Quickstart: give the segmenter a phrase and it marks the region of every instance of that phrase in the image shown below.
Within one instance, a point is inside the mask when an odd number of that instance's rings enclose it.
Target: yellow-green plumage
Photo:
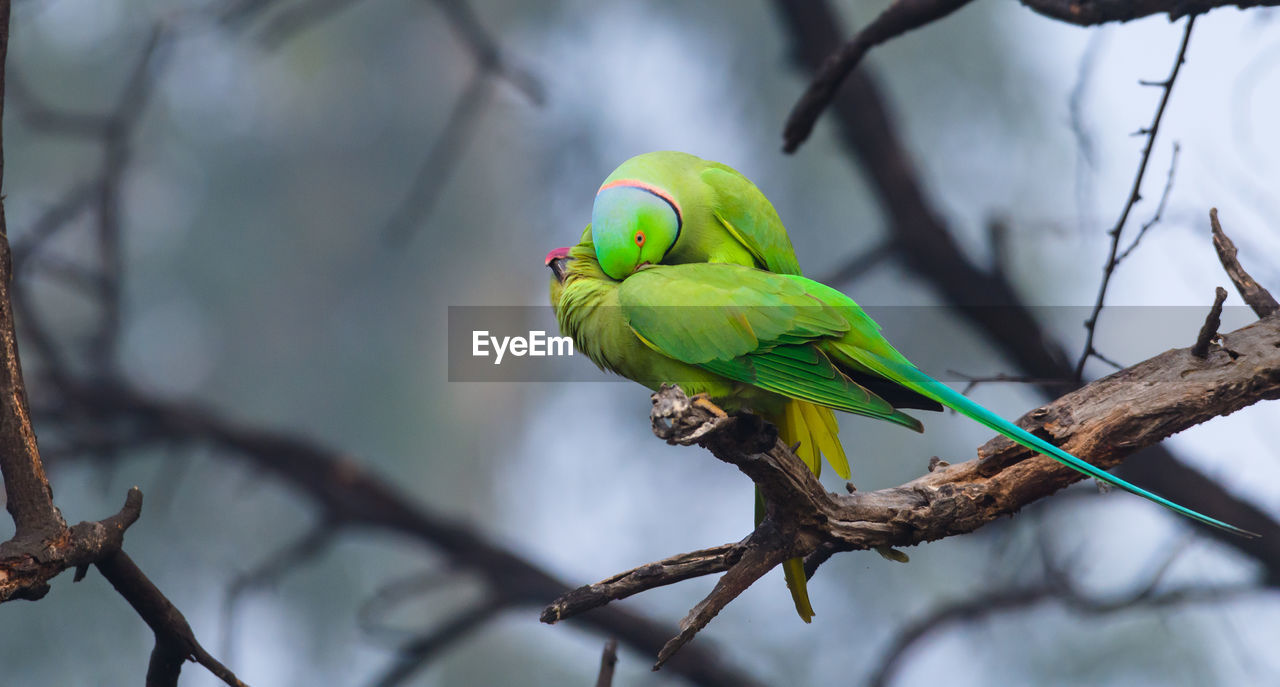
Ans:
[[[770,272],[734,265],[651,266],[620,282],[610,278],[600,269],[588,231],[581,242],[569,251],[565,279],[553,281],[551,298],[561,331],[574,338],[575,347],[599,366],[657,390],[663,383],[677,383],[688,395],[703,393],[728,410],[752,410],[777,426],[781,437],[817,475],[823,456],[845,480],[851,475],[832,408],[894,422],[919,431],[920,423],[853,379],[857,377],[892,392],[901,405],[934,409],[936,404],[875,377],[840,371],[810,339],[846,330],[846,321],[786,281],[773,293],[745,291],[725,283],[687,281],[680,276],[699,273],[708,267],[722,267],[765,276]],[[808,622],[814,613],[805,588],[802,561],[795,560],[783,567],[799,615]],[[711,321],[725,323],[724,327],[705,327]]]

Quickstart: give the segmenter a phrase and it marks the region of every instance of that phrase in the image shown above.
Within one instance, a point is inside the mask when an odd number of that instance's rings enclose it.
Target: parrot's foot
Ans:
[[[693,396],[689,399],[691,405],[702,408],[713,415],[718,418],[727,418],[728,414],[722,409],[711,401],[706,393],[700,393]]]

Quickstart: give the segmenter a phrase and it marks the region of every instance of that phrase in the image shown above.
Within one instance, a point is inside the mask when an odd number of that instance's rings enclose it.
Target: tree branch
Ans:
[[[1210,211],[1210,220],[1214,247],[1225,270],[1245,302],[1249,305],[1260,318],[1265,318],[1280,312],[1280,305],[1267,289],[1258,284],[1241,265],[1238,259],[1236,246],[1224,232],[1218,218],[1217,209],[1213,207]]]
[[[1218,329],[1222,323],[1220,319],[1223,305],[1228,294],[1222,287],[1216,287],[1214,302],[1198,335],[1195,343],[1191,348],[1191,354],[1196,357],[1201,358],[1207,357],[1210,343],[1218,336]]]
[[[146,576],[125,552],[119,550],[97,562],[95,566],[154,632],[156,644],[150,660],[146,681],[147,687],[176,687],[182,664],[187,660],[193,660],[206,668],[214,675],[231,687],[247,687],[231,671],[210,655],[198,642],[184,616]]]
[[[1085,344],[1074,368],[1074,378],[1077,383],[1082,382],[1084,367],[1090,358],[1096,356],[1099,352],[1093,347],[1098,319],[1104,306],[1110,280],[1124,256],[1118,257],[1121,235],[1133,208],[1141,198],[1141,188],[1158,132],[1178,75],[1185,60],[1196,17],[1192,15],[1187,19],[1180,45],[1177,51],[1168,79],[1157,83],[1164,91],[1149,126],[1140,132],[1147,137],[1130,190],[1120,215],[1114,226],[1109,230],[1110,246],[1101,281],[1092,311],[1085,322],[1086,336]],[[1168,189],[1172,179],[1172,170],[1165,189]],[[1142,237],[1140,232],[1133,245]],[[1163,199],[1157,216],[1163,208]]]
[[[123,542],[124,531],[139,518],[142,502],[142,493],[135,487],[129,491],[124,505],[118,513],[98,522],[86,521],[69,528],[64,525],[52,538],[16,538],[0,544],[0,603],[12,599],[38,600],[49,591],[49,580],[70,568],[83,568],[119,550]]]
[[[1280,0],[1019,0],[1022,4],[1040,14],[1066,22],[1082,26],[1089,26],[1113,22],[1125,22],[1157,14],[1167,14],[1171,21],[1190,15],[1201,14],[1220,7],[1235,7],[1241,9],[1280,5]]]
[[[817,119],[828,106],[844,80],[871,48],[922,26],[940,19],[969,3],[972,0],[896,0],[839,49],[825,59],[805,92],[795,104],[784,127],[784,152],[792,153],[808,138]]]
[[[12,286],[12,259],[4,217],[3,198],[0,196],[0,471],[5,485],[6,507],[15,525],[15,540],[51,539],[65,532],[66,524],[52,500],[52,492],[43,468],[31,423],[25,386],[18,352],[10,291]],[[3,116],[4,75],[9,37],[10,2],[0,0],[0,116]],[[3,183],[4,162],[0,155],[0,188]]]
[[[713,592],[688,614],[680,633],[659,653],[659,666],[738,594],[781,560],[821,550],[828,552],[907,546],[970,532],[1083,478],[1082,474],[999,436],[978,449],[979,459],[941,467],[898,487],[845,495],[829,494],[777,436],[772,427],[749,415],[721,417],[688,400],[677,387],[667,387],[654,395],[654,432],[671,443],[703,445],[721,460],[735,465],[757,485],[767,505],[766,516],[754,532],[741,542],[687,555],[705,575],[725,568],[727,572]],[[1280,398],[1280,318],[1263,320],[1228,334],[1232,350],[1214,350],[1201,360],[1188,349],[1174,349],[1089,384],[1023,416],[1017,424],[1101,468],[1110,469],[1135,452],[1180,431],[1263,400]],[[633,593],[637,590],[617,582],[635,575],[635,570],[560,598],[543,615],[558,619],[609,601],[608,592]],[[637,569],[653,571],[644,586],[650,588],[692,577],[688,568],[669,564],[677,557]]]
[[[617,641],[611,639],[606,641],[602,654],[600,671],[597,678],[596,687],[612,687],[615,668],[618,660],[617,651]]]

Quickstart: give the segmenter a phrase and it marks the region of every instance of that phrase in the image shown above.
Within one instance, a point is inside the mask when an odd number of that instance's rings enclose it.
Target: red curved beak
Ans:
[[[564,247],[551,250],[545,257],[544,265],[549,266],[551,265],[552,261],[558,258],[567,258],[570,251],[570,247]]]

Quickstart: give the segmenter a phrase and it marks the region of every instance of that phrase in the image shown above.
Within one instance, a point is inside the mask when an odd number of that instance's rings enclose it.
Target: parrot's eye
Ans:
[[[637,246],[642,247],[644,246],[646,238],[644,232],[640,231],[635,234],[634,239]]]

